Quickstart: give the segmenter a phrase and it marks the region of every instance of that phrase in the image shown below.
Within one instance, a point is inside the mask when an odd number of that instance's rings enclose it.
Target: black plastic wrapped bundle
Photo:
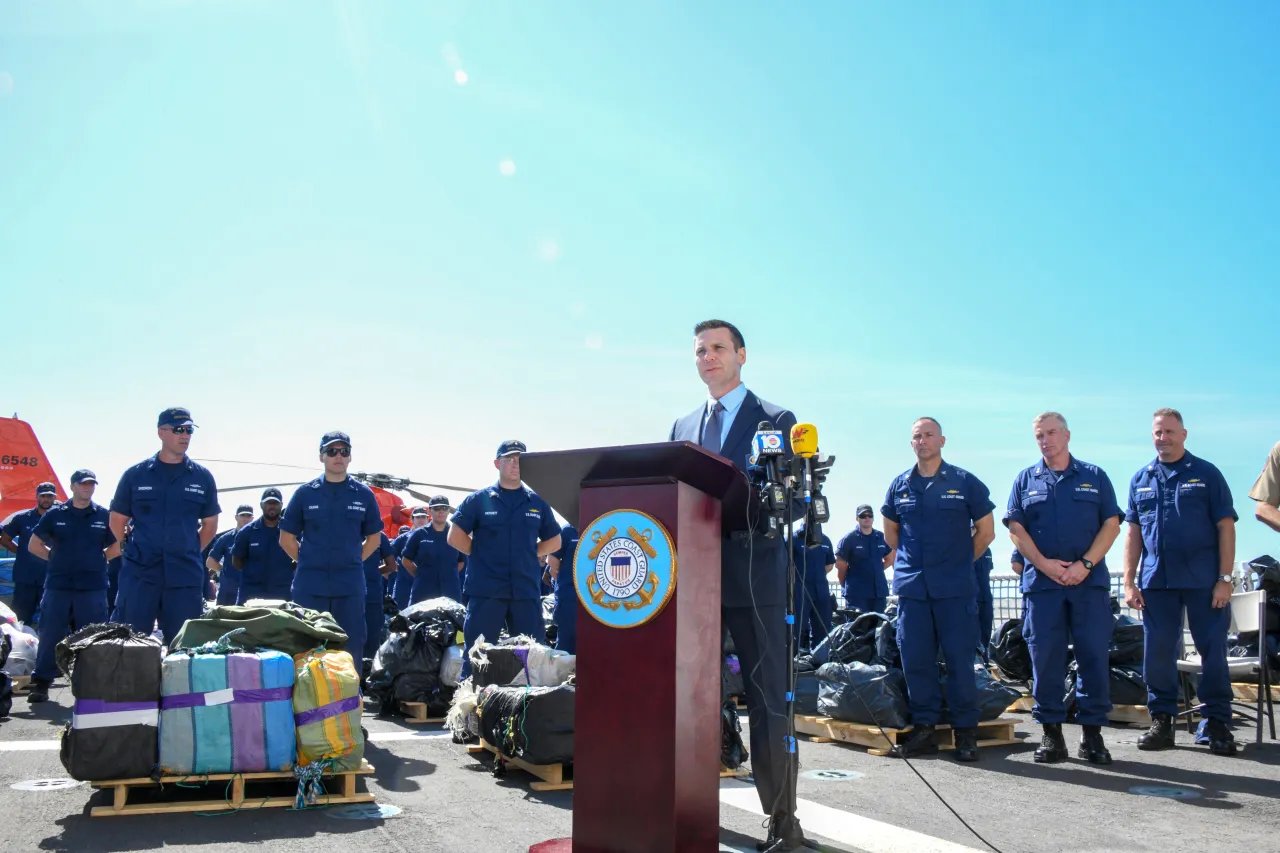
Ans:
[[[128,625],[100,624],[85,627],[57,644],[56,655],[59,668],[69,679],[75,701],[73,719],[62,731],[60,758],[71,778],[86,781],[149,777],[158,761],[158,717],[161,694],[162,649],[159,641],[133,631]]]
[[[554,687],[488,686],[480,691],[478,703],[481,737],[504,754],[534,764],[572,763],[574,753],[575,687],[571,683]]]

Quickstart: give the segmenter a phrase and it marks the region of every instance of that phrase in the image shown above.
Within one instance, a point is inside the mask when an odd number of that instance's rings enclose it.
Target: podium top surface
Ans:
[[[521,455],[521,478],[560,514],[576,527],[584,523],[579,517],[579,491],[581,486],[593,483],[634,481],[679,481],[684,482],[723,502],[722,518],[742,518],[748,491],[745,476],[729,461],[689,441],[526,453]]]

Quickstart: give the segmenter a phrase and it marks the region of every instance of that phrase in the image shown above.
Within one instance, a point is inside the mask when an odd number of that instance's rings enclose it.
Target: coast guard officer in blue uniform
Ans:
[[[369,487],[347,476],[352,448],[350,436],[335,430],[325,434],[320,441],[320,458],[324,465],[325,474],[299,487],[290,499],[280,522],[279,545],[297,564],[292,587],[292,601],[305,607],[330,613],[349,638],[347,648],[354,658],[363,653],[365,638],[365,577],[362,564],[378,547],[383,524],[376,499]]]
[[[221,532],[216,536],[205,562],[207,567],[211,573],[216,572],[218,577],[218,588],[215,603],[221,605],[236,605],[241,584],[241,570],[233,563],[232,550],[238,533],[252,522],[254,513],[251,505],[243,504],[238,507],[235,516],[236,528]]]
[[[806,546],[806,531],[802,523],[791,537],[793,558],[796,565],[795,614],[795,626],[796,648],[814,648],[825,639],[831,628],[833,612],[830,589],[827,579],[828,573],[834,566],[836,558],[831,541],[824,533],[818,546]]]
[[[898,639],[914,726],[911,737],[893,753],[902,757],[938,751],[933,736],[941,717],[942,701],[937,664],[939,647],[947,668],[947,703],[955,735],[957,761],[976,761],[979,714],[974,668],[976,611],[975,561],[994,539],[993,505],[987,487],[971,473],[943,461],[941,452],[946,440],[936,419],[924,416],[913,423],[911,444],[919,461],[891,483],[882,510],[887,544],[896,550],[894,588],[898,598]]]
[[[1045,412],[1033,420],[1034,435],[1043,459],[1019,473],[1011,489],[1004,521],[1018,550],[1026,561],[1021,580],[1025,603],[1024,633],[1031,656],[1034,676],[1035,718],[1043,727],[1042,741],[1033,758],[1038,764],[1065,761],[1069,754],[1061,729],[1066,716],[1062,679],[1067,667],[1068,644],[1072,643],[1078,668],[1076,691],[1083,734],[1077,754],[1095,765],[1112,763],[1101,732],[1111,710],[1109,648],[1114,622],[1110,609],[1110,580],[1104,557],[1119,533],[1121,513],[1111,481],[1101,468],[1073,457],[1069,450],[1070,432],[1064,417],[1057,412]]]
[[[363,656],[366,661],[373,661],[383,640],[385,595],[384,578],[394,576],[396,569],[391,543],[384,530],[379,532],[379,544],[376,550],[363,560],[363,567],[365,583],[365,620],[366,634]]]
[[[448,517],[452,509],[446,496],[436,495],[429,500],[430,524],[415,530],[410,533],[401,558],[402,564],[413,578],[410,604],[429,599],[443,596],[457,601],[461,601],[461,577],[462,555],[448,543],[449,526]]]
[[[14,513],[3,526],[0,536],[0,546],[15,553],[13,608],[15,615],[20,622],[30,625],[39,606],[44,587],[46,563],[29,553],[27,545],[31,532],[56,501],[57,489],[54,483],[42,482],[36,488],[36,507]]]
[[[573,574],[573,566],[580,535],[573,525],[566,523],[561,528],[561,545],[558,551],[548,556],[548,567],[553,580],[553,620],[557,626],[556,649],[576,655],[576,634],[577,594]]]
[[[426,525],[429,515],[428,511],[421,507],[415,507],[411,518],[412,526],[401,525],[398,530],[398,534],[391,542],[392,553],[397,569],[393,583],[392,595],[398,609],[402,611],[409,606],[412,592],[413,576],[403,565],[402,556],[412,531]]]
[[[113,621],[130,625],[139,633],[150,634],[158,621],[166,642],[171,642],[187,619],[202,616],[208,575],[201,553],[215,537],[220,512],[215,479],[208,470],[186,456],[195,427],[187,408],[174,407],[159,413],[157,431],[162,447],[156,455],[127,469],[119,481],[111,505],[111,531],[118,541],[123,539],[125,526],[132,518],[132,531],[125,546]]]
[[[509,440],[500,444],[494,464],[499,472],[499,481],[464,498],[452,517],[447,541],[456,551],[469,556],[464,592],[469,596],[464,631],[465,646],[462,678],[470,675],[469,650],[481,634],[487,642],[496,642],[505,623],[517,634],[526,634],[541,642],[546,642],[540,597],[541,557],[560,549],[560,528],[548,503],[520,481],[520,455],[528,449],[521,441]]]
[[[1151,430],[1158,457],[1135,474],[1129,485],[1124,575],[1125,601],[1131,607],[1143,611],[1144,667],[1152,725],[1138,740],[1139,750],[1160,750],[1174,747],[1173,716],[1177,711],[1179,681],[1176,666],[1182,646],[1183,612],[1203,666],[1197,692],[1203,708],[1211,753],[1229,756],[1237,753],[1230,727],[1232,694],[1227,655],[1237,514],[1225,479],[1216,467],[1184,450],[1187,433],[1180,412],[1168,408],[1155,411]]]
[[[721,541],[722,601],[722,624],[733,640],[744,674],[756,674],[744,679],[749,711],[750,747],[753,775],[763,811],[769,818],[768,849],[792,850],[804,844],[803,832],[795,817],[794,783],[797,763],[787,747],[789,735],[786,710],[788,630],[786,615],[789,582],[785,540],[750,532],[725,536]],[[790,433],[797,420],[790,411],[760,399],[743,385],[740,372],[746,360],[745,340],[735,325],[721,320],[707,320],[694,327],[695,365],[708,393],[706,401],[674,423],[668,440],[693,442],[725,458],[745,473],[758,423],[769,420],[782,434],[787,455],[791,454]]]
[[[234,603],[241,605],[252,599],[277,600],[290,600],[295,565],[293,560],[280,546],[280,522],[283,507],[282,494],[278,488],[268,487],[262,494],[260,505],[263,515],[259,518],[236,532],[230,551],[231,563],[240,574],[239,589]]]
[[[47,701],[49,686],[58,673],[55,656],[56,646],[72,629],[106,621],[107,560],[119,551],[109,525],[109,510],[92,502],[97,480],[92,470],[80,469],[71,475],[71,500],[52,508],[42,517],[30,536],[28,547],[34,557],[49,562],[40,606],[39,645],[28,701],[34,703]]]
[[[856,515],[858,526],[841,540],[836,551],[837,575],[847,607],[863,612],[884,612],[888,595],[888,585],[884,571],[893,563],[893,549],[889,548],[882,533],[873,528],[874,513],[870,504],[857,506]]]

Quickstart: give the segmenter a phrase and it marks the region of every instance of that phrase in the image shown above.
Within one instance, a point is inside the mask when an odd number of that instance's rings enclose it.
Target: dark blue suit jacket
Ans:
[[[740,536],[724,536],[721,546],[722,568],[722,605],[726,607],[783,606],[787,600],[786,567],[786,542],[780,537],[768,539],[760,535]],[[745,473],[751,451],[751,443],[760,421],[770,421],[782,432],[787,454],[791,455],[790,432],[797,419],[789,410],[764,401],[749,390],[732,423],[720,453]],[[674,423],[668,440],[701,443],[703,423],[707,407],[703,404]]]

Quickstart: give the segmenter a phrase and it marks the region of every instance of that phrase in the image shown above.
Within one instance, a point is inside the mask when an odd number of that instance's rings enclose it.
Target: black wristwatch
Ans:
[[[1080,561],[1085,568],[1090,571],[1094,569],[1095,565],[1094,563],[1086,558],[1081,558]]]

